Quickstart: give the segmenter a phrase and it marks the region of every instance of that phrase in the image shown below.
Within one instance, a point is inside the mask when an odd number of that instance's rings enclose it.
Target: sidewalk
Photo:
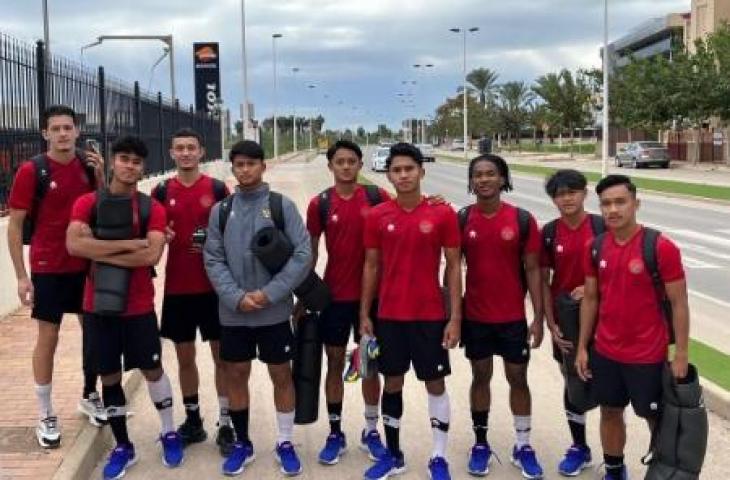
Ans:
[[[165,469],[160,462],[156,438],[159,421],[144,387],[129,397],[132,409],[138,414],[130,421],[130,433],[141,453],[139,464],[130,470],[126,479],[180,479],[223,478],[220,474],[221,459],[213,442],[217,408],[212,376],[212,364],[207,346],[200,344],[198,358],[201,381],[201,409],[209,435],[208,442],[188,448],[184,466],[177,470]],[[533,443],[544,466],[547,478],[559,478],[554,469],[570,441],[562,409],[562,381],[546,341],[542,348],[535,352],[530,374],[533,393]],[[369,462],[357,447],[358,437],[363,424],[362,411],[363,407],[358,384],[346,384],[342,427],[348,436],[349,450],[338,466],[326,467],[317,464],[316,458],[328,432],[324,395],[320,396],[320,415],[318,423],[308,426],[295,428],[295,442],[305,470],[300,479],[335,480],[360,479]],[[272,390],[265,367],[254,361],[251,377],[252,394],[250,432],[258,456],[241,478],[266,480],[283,478],[275,464],[272,454],[275,438],[275,414],[272,399]],[[446,380],[452,403],[452,417],[448,455],[453,479],[471,478],[465,472],[466,454],[473,442],[468,397],[471,374],[462,350],[453,350],[451,356],[453,374]],[[431,450],[431,433],[424,388],[410,374],[406,381],[404,401],[405,409],[402,425],[402,443],[410,470],[400,478],[407,480],[427,478],[426,465]],[[331,184],[331,178],[322,156],[308,164],[289,162],[270,166],[265,175],[272,188],[286,193],[304,211],[310,198]],[[500,362],[496,361],[493,385],[493,406],[490,418],[490,442],[504,464],[494,462],[488,479],[519,479],[519,472],[508,463],[514,436],[507,400],[507,388]],[[730,466],[726,453],[730,448],[729,423],[711,414],[710,446],[703,479],[722,478]],[[638,462],[648,443],[648,431],[642,421],[628,413],[629,437],[627,460],[633,478],[642,478],[644,469]],[[177,365],[170,342],[164,342],[163,362],[175,388],[176,420],[181,423],[183,417],[177,380]],[[596,412],[590,414],[588,433],[597,464],[601,462]],[[588,470],[579,478],[592,479],[595,471]],[[100,463],[91,478],[100,478]]]

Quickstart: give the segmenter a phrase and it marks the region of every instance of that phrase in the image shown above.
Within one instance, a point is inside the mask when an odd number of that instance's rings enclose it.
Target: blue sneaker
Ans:
[[[367,469],[364,475],[364,480],[384,480],[389,477],[401,474],[406,471],[406,467],[403,456],[395,457],[386,449],[384,455],[379,458],[374,465]]]
[[[280,470],[284,475],[293,476],[299,475],[302,471],[302,465],[291,442],[287,441],[277,445],[275,453],[277,460],[281,466]]]
[[[127,469],[136,463],[137,459],[133,445],[129,444],[124,445],[118,445],[113,449],[103,470],[103,476],[104,480],[115,480],[123,477],[126,473]]]
[[[387,449],[383,444],[380,436],[377,430],[372,430],[368,432],[363,429],[361,436],[361,443],[360,448],[369,454],[369,457],[372,461],[376,461],[382,457],[387,453]]]
[[[586,446],[572,445],[567,451],[564,458],[560,463],[558,467],[558,471],[561,475],[571,477],[579,475],[583,469],[590,467],[592,464],[591,450]]]
[[[341,432],[339,433],[333,433],[328,436],[324,448],[320,451],[318,459],[320,463],[327,465],[334,465],[338,463],[341,455],[342,455],[347,451],[345,434]]]
[[[239,475],[244,471],[245,467],[254,461],[255,456],[252,444],[249,442],[237,442],[233,443],[231,452],[227,457],[222,466],[222,473],[227,476],[235,476]]]
[[[160,441],[162,444],[162,461],[165,466],[169,468],[174,468],[178,467],[183,463],[184,457],[184,445],[181,436],[175,431],[171,431],[161,436]]]
[[[626,469],[623,465],[621,471],[618,476],[614,475],[613,476],[608,473],[607,472],[603,478],[603,480],[618,480],[616,479],[624,480],[628,480],[628,474]]]
[[[486,476],[489,472],[489,465],[491,460],[492,452],[489,444],[476,443],[472,448],[469,458],[467,470],[469,474],[476,476]]]
[[[448,463],[443,457],[433,457],[429,462],[428,468],[429,470],[429,478],[432,480],[452,480],[449,472]]]
[[[537,460],[534,450],[529,445],[525,445],[519,449],[515,446],[513,449],[512,462],[516,467],[521,469],[522,476],[527,479],[543,479],[543,470]]]

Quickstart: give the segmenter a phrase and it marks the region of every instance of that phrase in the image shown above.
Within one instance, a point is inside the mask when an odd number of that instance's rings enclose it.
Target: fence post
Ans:
[[[158,133],[158,140],[161,171],[155,173],[161,173],[165,171],[164,141],[163,118],[163,101],[161,92],[158,92]]]
[[[108,158],[107,154],[108,150],[107,145],[107,113],[105,79],[105,72],[103,66],[98,66],[98,84],[99,106],[99,123],[101,142],[100,140],[101,146],[102,154],[105,159]],[[111,166],[111,162],[106,162],[107,177]]]
[[[135,133],[140,139],[142,135],[141,116],[141,96],[139,82],[135,80],[134,85],[134,111]]]
[[[36,44],[36,53],[37,83],[38,113],[39,129],[42,130],[43,118],[44,112],[47,107],[47,71],[46,66],[45,47],[43,41],[38,41]],[[46,140],[41,137],[41,150],[44,152],[47,148]]]

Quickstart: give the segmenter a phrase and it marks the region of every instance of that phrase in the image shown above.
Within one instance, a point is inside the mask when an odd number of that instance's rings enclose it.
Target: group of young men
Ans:
[[[72,109],[54,106],[45,115],[47,192],[39,199],[38,161],[25,162],[17,174],[10,200],[9,242],[22,302],[31,306],[39,328],[33,363],[41,419],[36,433],[42,447],[59,446],[60,431],[50,398],[53,357],[62,313],[83,313],[85,388],[80,407],[96,425],[109,423],[117,443],[103,471],[106,479],[120,478],[138,458],[126,430],[126,401],[120,381],[122,369],[140,368],[161,418],[162,461],[171,468],[182,464],[185,446],[207,439],[199,407],[195,341],[198,329],[213,355],[220,414],[216,441],[224,458],[222,473],[239,476],[256,457],[248,429],[251,361],[257,358],[267,365],[274,390],[277,428],[275,455],[285,475],[299,475],[303,467],[292,442],[295,397],[291,366],[294,344],[292,321],[302,321],[302,307],[294,305],[292,293],[316,266],[321,239],[324,235],[328,262],[323,276],[333,300],[316,319],[327,358],[325,393],[330,430],[317,459],[324,465],[336,465],[348,447],[343,427],[343,374],[350,335],[375,337],[379,348],[378,374],[362,380],[364,424],[358,443],[374,463],[363,473],[366,480],[382,480],[406,471],[406,460],[400,442],[404,379],[411,366],[427,391],[433,450],[427,466],[429,479],[451,479],[446,450],[452,410],[444,379],[450,374],[449,350],[462,344],[472,372],[470,403],[475,440],[464,469],[473,476],[487,476],[493,454],[487,438],[494,356],[502,356],[516,434],[511,460],[526,479],[544,478],[543,469],[531,444],[531,394],[527,379],[530,350],[541,346],[546,318],[556,358],[575,355],[574,367],[600,406],[600,426],[607,480],[628,478],[622,457],[627,435],[622,413],[628,404],[653,427],[661,411],[661,375],[667,361],[671,330],[677,340],[670,368],[677,379],[686,375],[689,321],[686,286],[679,250],[669,239],[637,224],[637,189],[626,176],[611,175],[597,184],[602,217],[586,214],[587,181],[578,171],[562,170],[549,177],[545,188],[561,215],[541,233],[532,214],[501,199],[513,187],[507,162],[497,155],[481,155],[468,164],[468,189],[477,200],[457,213],[442,199],[422,196],[421,181],[425,174],[421,152],[410,144],[394,144],[387,160],[388,177],[397,195],[357,182],[363,155],[358,145],[341,139],[328,150],[326,159],[335,184],[310,200],[305,222],[290,199],[271,190],[262,178],[266,169],[263,149],[252,140],[234,144],[228,155],[237,186],[231,195],[223,183],[199,172],[205,152],[201,136],[188,128],[173,135],[170,151],[178,174],[154,188],[151,200],[137,191],[148,150],[137,137],[120,138],[111,149],[111,179],[106,183],[99,153],[75,151],[78,131]],[[94,275],[102,264],[132,269],[127,309],[117,316],[94,313]],[[100,195],[132,196],[135,239],[102,240],[94,233]],[[593,461],[585,435],[586,407],[573,403],[566,385],[564,404],[573,443],[557,468],[561,475],[577,476]],[[257,233],[273,226],[287,237],[292,252],[282,269],[270,273],[251,248]],[[175,342],[186,420],[174,428],[171,385],[161,366],[160,335]],[[153,303],[152,266],[156,265],[167,242],[168,250],[162,318],[159,331]],[[570,339],[562,332],[557,302],[565,297],[580,305],[580,338]],[[31,280],[23,266],[21,229],[26,216],[32,216],[36,227],[31,244]],[[524,302],[529,292],[533,317],[529,322]],[[96,375],[102,378],[102,399],[95,391]],[[646,259],[649,234],[655,265]],[[381,412],[385,443],[377,431]],[[86,163],[94,168],[94,176],[84,174]],[[661,308],[670,302],[671,314]]]

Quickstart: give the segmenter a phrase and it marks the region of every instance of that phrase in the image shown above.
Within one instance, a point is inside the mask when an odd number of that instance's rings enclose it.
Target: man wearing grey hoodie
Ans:
[[[235,193],[226,200],[232,205],[223,229],[220,220],[221,201],[211,211],[204,252],[205,267],[210,280],[218,295],[221,329],[220,356],[227,363],[226,374],[229,390],[230,412],[237,439],[232,452],[222,466],[223,474],[231,476],[239,475],[254,458],[253,447],[248,437],[249,403],[248,383],[251,367],[251,360],[257,357],[267,365],[274,388],[274,400],[277,412],[278,435],[275,455],[281,466],[282,473],[293,476],[301,473],[302,468],[292,444],[295,398],[290,361],[292,357],[294,340],[290,320],[293,307],[292,292],[306,277],[311,269],[311,248],[308,233],[294,203],[285,196],[282,201],[283,232],[293,245],[293,253],[281,271],[272,276],[255,256],[251,248],[253,236],[263,228],[275,226],[272,217],[269,185],[263,182],[263,174],[266,169],[263,150],[257,142],[241,141],[234,145],[229,154],[232,165],[232,172],[238,182]]]

